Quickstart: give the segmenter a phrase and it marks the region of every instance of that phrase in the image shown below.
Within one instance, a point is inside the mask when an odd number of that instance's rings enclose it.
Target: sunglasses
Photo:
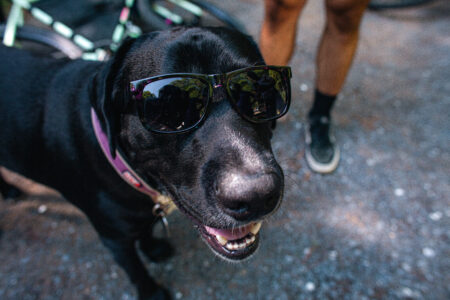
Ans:
[[[291,93],[290,86],[291,71],[290,67],[280,66],[253,66],[222,74],[215,74],[211,75],[182,73],[169,74],[142,79],[130,82],[130,90],[133,97],[136,101],[136,105],[141,123],[147,130],[158,133],[182,133],[196,128],[206,118],[208,107],[212,100],[214,89],[223,87],[234,110],[242,117],[252,123],[262,123],[277,119],[284,115],[289,109]]]

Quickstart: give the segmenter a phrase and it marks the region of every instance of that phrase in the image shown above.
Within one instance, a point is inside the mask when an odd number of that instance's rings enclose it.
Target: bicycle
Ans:
[[[36,5],[39,0],[13,0],[7,19],[6,25],[0,25],[0,37],[7,46],[16,45],[55,57],[81,58],[91,60],[106,60],[118,47],[123,40],[127,37],[135,38],[142,34],[142,29],[165,29],[172,26],[179,25],[195,26],[200,25],[209,25],[212,21],[219,25],[224,25],[241,31],[245,31],[243,26],[226,12],[202,0],[167,0],[163,1],[153,0],[124,0],[120,12],[119,18],[110,39],[93,42],[62,22],[54,18]],[[24,25],[24,10],[35,20],[47,28],[39,28],[35,26]],[[107,0],[96,0],[96,7],[107,7],[113,5],[115,1]],[[134,21],[130,20],[133,13]]]
[[[223,25],[240,31],[245,32],[244,26],[226,12],[219,8],[205,1],[197,0],[137,0],[137,6],[140,17],[147,25],[157,28],[163,28],[169,25],[180,25],[197,26],[208,25],[214,19],[216,20],[212,22],[219,22]]]
[[[417,6],[429,3],[435,1],[433,0],[371,0],[369,4],[369,8],[375,10],[386,9],[405,8],[410,7]]]

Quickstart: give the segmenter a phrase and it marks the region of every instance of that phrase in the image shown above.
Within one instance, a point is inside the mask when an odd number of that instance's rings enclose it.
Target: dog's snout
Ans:
[[[256,174],[247,174],[237,171],[232,171],[225,174],[216,182],[216,187],[215,191],[219,206],[223,209],[225,213],[238,220],[246,220],[257,219],[272,212],[277,207],[282,191],[282,181],[279,175],[273,172]]]

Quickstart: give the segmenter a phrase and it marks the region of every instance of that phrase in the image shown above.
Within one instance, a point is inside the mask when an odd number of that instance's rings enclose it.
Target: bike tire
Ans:
[[[233,17],[227,12],[208,2],[199,0],[193,0],[192,2],[200,7],[205,11],[214,16],[225,24],[230,28],[246,33],[245,27],[235,18]]]
[[[237,20],[225,11],[212,4],[202,0],[190,0],[190,2],[201,8],[209,16],[202,17],[199,22],[193,23],[188,20],[181,25],[189,26],[225,26],[245,33],[246,31],[243,25]],[[161,30],[169,28],[174,24],[170,24],[155,12],[152,6],[156,0],[137,0],[136,6],[138,15],[144,24],[154,30]]]
[[[3,11],[3,4],[0,0],[0,23],[4,23],[6,22],[6,18]]]
[[[38,54],[48,55],[52,57],[59,58],[67,57],[71,59],[81,58],[83,51],[70,40],[52,31],[45,29],[32,26],[23,26],[16,29],[16,36],[17,46],[28,50]],[[6,27],[4,24],[0,24],[0,38],[3,39]]]
[[[373,10],[386,9],[404,8],[422,5],[434,1],[432,0],[371,0],[369,3],[368,7]]]

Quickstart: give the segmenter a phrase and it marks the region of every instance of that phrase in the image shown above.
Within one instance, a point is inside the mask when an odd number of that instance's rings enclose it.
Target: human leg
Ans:
[[[326,13],[327,19],[325,29],[322,36],[318,51],[316,64],[317,68],[316,91],[313,105],[308,115],[308,126],[306,136],[307,147],[306,156],[308,163],[313,170],[320,173],[328,173],[335,170],[339,161],[339,149],[330,133],[330,112],[338,94],[341,90],[350,67],[356,50],[358,39],[360,23],[365,9],[369,0],[326,0]]]
[[[360,24],[365,10],[369,1],[367,0],[326,0],[326,13],[327,19],[325,28],[320,43],[316,60],[317,68],[317,77],[316,81],[317,89],[323,93],[329,95],[337,95],[341,90],[354,57],[356,51],[358,40]]]
[[[298,19],[306,0],[265,0],[265,13],[260,36],[260,49],[267,64],[278,65],[286,65],[291,57],[294,49]]]

